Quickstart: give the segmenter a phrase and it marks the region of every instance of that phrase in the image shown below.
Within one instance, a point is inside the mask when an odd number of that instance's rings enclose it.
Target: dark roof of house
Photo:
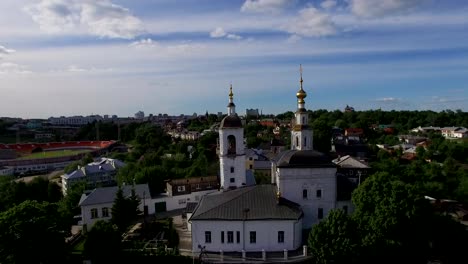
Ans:
[[[304,150],[300,151],[296,150],[288,150],[279,154],[274,160],[276,161],[277,167],[307,168],[319,168],[336,167],[329,157],[320,152],[312,150]]]
[[[88,195],[84,194],[81,197],[79,204],[79,206],[84,206],[96,204],[113,203],[115,197],[118,190],[118,186],[109,187],[97,188],[92,191]],[[128,185],[122,186],[124,197],[129,197],[134,186],[136,195],[142,199],[143,197],[147,198],[151,198],[151,194],[149,188],[147,184],[140,184],[136,185]]]
[[[235,115],[229,115],[224,118],[221,122],[219,127],[220,129],[225,128],[238,128],[242,127],[242,123],[241,120],[237,114],[233,114]]]
[[[245,187],[213,194],[205,195],[202,199],[192,215],[191,220],[273,220],[296,220],[302,217],[303,213],[298,204],[292,202],[283,198],[277,199],[276,192],[276,187],[272,185],[257,185],[255,186]]]
[[[184,211],[187,213],[192,213],[195,209],[198,204],[197,202],[188,202],[186,205],[186,207]]]
[[[333,162],[342,168],[361,168],[365,169],[370,168],[366,163],[348,155],[345,155],[347,156],[336,158],[338,159],[333,160]]]

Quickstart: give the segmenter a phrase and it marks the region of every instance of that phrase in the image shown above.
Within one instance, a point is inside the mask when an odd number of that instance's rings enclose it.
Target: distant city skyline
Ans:
[[[166,113],[170,115],[226,112],[230,83],[233,87],[237,112],[244,113],[246,108],[257,108],[265,113],[276,114],[294,110],[296,106],[295,94],[299,87],[299,63],[303,66],[304,89],[308,94],[305,107],[309,109],[343,110],[346,105],[353,106],[357,111],[373,109],[392,110],[468,110],[468,2],[453,0],[444,1],[424,0],[213,0],[1,0],[0,5],[0,116],[31,118],[98,114],[105,115],[132,116],[140,110],[148,114]]]

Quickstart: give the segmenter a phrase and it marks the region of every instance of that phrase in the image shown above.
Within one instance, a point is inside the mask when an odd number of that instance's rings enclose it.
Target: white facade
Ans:
[[[205,195],[209,193],[218,192],[218,190],[207,190],[205,191],[193,192],[189,194],[180,195],[174,196],[170,196],[166,194],[162,194],[158,197],[154,198],[152,198],[149,204],[150,208],[149,208],[151,211],[151,207],[153,212],[155,211],[155,204],[158,203],[164,202],[166,205],[166,211],[170,211],[185,208],[187,203],[190,202],[198,202]]]
[[[192,248],[193,252],[200,252],[199,245],[203,247],[208,251],[214,251],[218,252],[221,250],[225,252],[240,251],[245,250],[246,252],[259,251],[272,251],[295,250],[301,246],[302,234],[302,219],[297,220],[289,220],[235,221],[216,221],[204,220],[192,221],[191,225],[192,233]],[[255,240],[251,240],[251,232],[255,232]],[[211,242],[207,239],[208,234],[205,232],[210,232]],[[222,238],[224,235],[224,242]]]
[[[283,197],[300,205],[304,213],[303,226],[304,229],[308,229],[312,227],[312,225],[319,223],[320,220],[325,218],[330,210],[336,208],[336,168],[276,168],[275,179],[280,192]]]
[[[245,155],[244,138],[244,130],[238,117],[235,112],[235,105],[233,101],[232,85],[229,96],[228,115],[223,121],[219,131],[219,147],[220,169],[220,185],[223,189],[238,188],[246,185]],[[231,124],[227,123],[231,122]]]
[[[93,226],[96,221],[101,220],[109,221],[112,217],[112,210],[113,202],[108,203],[104,203],[91,205],[81,206],[81,215],[82,219],[79,225],[86,225],[88,230]],[[144,206],[148,206],[148,214],[154,214],[154,203],[152,207],[150,206],[151,202],[151,198],[147,198],[143,200],[142,198],[138,208],[142,212],[144,212]],[[107,209],[107,214],[105,213]]]
[[[12,167],[1,167],[0,165],[0,176],[12,176],[14,173],[14,168]]]

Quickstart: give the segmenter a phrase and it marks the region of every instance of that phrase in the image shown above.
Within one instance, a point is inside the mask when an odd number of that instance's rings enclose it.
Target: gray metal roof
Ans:
[[[334,160],[332,161],[340,167],[343,168],[370,168],[367,164],[355,158],[348,155],[341,157]]]
[[[298,205],[290,201],[283,198],[277,199],[276,194],[276,186],[270,185],[259,185],[255,186],[245,187],[213,194],[205,195],[202,199],[192,215],[191,220],[264,220],[268,219],[283,220],[296,220],[302,218],[303,212]]]
[[[89,205],[109,203],[113,203],[119,186],[109,187],[97,188],[95,189],[85,197],[82,196],[80,200],[79,206],[84,206]],[[147,184],[139,184],[137,185],[130,185],[122,186],[124,197],[128,197],[131,195],[131,191],[134,186],[135,192],[137,196],[141,199],[146,198],[152,198]]]

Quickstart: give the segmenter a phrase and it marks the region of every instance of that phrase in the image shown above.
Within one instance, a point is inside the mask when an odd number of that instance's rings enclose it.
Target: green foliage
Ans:
[[[65,259],[66,248],[65,239],[69,232],[68,226],[64,225],[61,217],[57,211],[57,206],[48,202],[26,201],[0,214],[0,263],[63,263]]]
[[[119,232],[112,223],[100,220],[94,224],[92,228],[87,234],[86,239],[84,245],[84,252],[85,256],[93,261],[93,263],[108,263],[112,261],[117,261],[120,257],[122,248],[121,245],[121,236]]]
[[[54,182],[49,182],[49,180],[39,177],[34,178],[33,180],[27,183],[22,181],[16,182],[12,178],[8,177],[0,177],[0,211],[6,210],[13,206],[21,203],[27,200],[34,200],[39,201],[56,202],[60,200],[62,196],[59,186]]]
[[[357,257],[360,250],[360,241],[357,223],[341,209],[332,210],[325,219],[313,227],[308,239],[308,244],[315,262],[319,264],[336,263],[356,263]]]

